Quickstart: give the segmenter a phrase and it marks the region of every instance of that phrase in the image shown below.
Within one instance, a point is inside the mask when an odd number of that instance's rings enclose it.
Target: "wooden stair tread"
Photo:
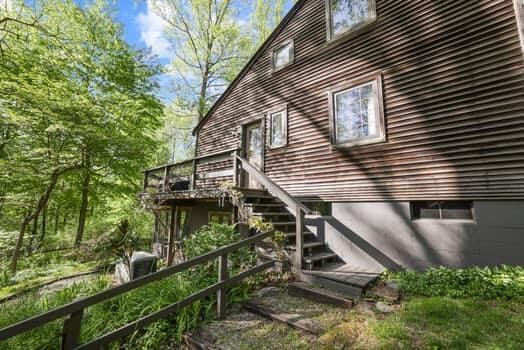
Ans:
[[[253,215],[256,216],[291,216],[291,214],[286,212],[254,212]]]
[[[309,264],[310,263],[317,261],[328,259],[332,258],[337,257],[337,254],[332,252],[319,252],[321,253],[316,253],[311,255],[305,256],[304,257],[304,261]]]
[[[311,270],[302,270],[303,273],[344,283],[363,288],[365,288],[380,276],[381,272],[377,270],[369,270],[345,264],[335,263],[334,264],[330,264]]]
[[[297,223],[294,221],[287,221],[285,222],[273,222],[271,223],[275,226],[283,226],[290,225],[294,225]]]
[[[285,237],[291,238],[289,237],[294,237],[296,236],[296,232],[294,231],[292,232],[285,232],[283,233],[287,236]],[[306,231],[302,234],[305,236],[314,236],[314,234],[313,233],[309,231]]]
[[[304,242],[303,247],[305,249],[306,249],[323,246],[325,244],[322,242],[317,241],[313,241],[311,242]],[[297,245],[286,245],[284,249],[295,250],[296,246]]]
[[[286,206],[282,203],[244,203],[245,206],[258,206],[275,207],[282,207]]]

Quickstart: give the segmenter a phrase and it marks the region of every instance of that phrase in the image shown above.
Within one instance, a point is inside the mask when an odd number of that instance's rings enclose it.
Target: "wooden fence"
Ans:
[[[84,298],[17,323],[0,330],[0,342],[42,326],[55,320],[66,317],[64,322],[61,343],[62,349],[68,350],[73,349],[99,349],[155,322],[175,314],[181,309],[215,293],[217,294],[217,314],[220,319],[224,316],[226,307],[225,296],[226,288],[273,266],[273,261],[265,262],[231,277],[228,276],[227,255],[239,249],[252,245],[270,236],[271,232],[258,234],[178,264],[121,285]],[[120,295],[145,285],[155,282],[209,261],[213,259],[218,259],[218,282],[160,310],[134,321],[84,344],[80,344],[81,327],[84,310],[89,307]]]

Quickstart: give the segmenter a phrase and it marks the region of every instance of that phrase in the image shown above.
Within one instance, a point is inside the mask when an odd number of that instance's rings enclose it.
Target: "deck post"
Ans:
[[[69,318],[64,321],[62,336],[62,343],[61,350],[71,350],[79,345],[81,330],[81,325],[83,314],[83,309],[81,309],[72,313]]]
[[[168,187],[169,181],[168,176],[169,178],[169,168],[167,165],[164,169],[164,170],[163,192],[168,192]]]
[[[145,171],[144,173],[143,190],[144,194],[147,190],[149,178],[149,171]]]
[[[171,266],[173,264],[174,250],[174,246],[176,227],[176,220],[178,212],[178,206],[174,205],[171,206],[170,215],[169,226],[168,231],[169,229],[168,236],[168,243],[167,262],[167,266]]]
[[[217,316],[219,320],[223,319],[225,317],[226,309],[226,292],[225,288],[222,288],[217,291]],[[218,282],[222,282],[228,278],[227,259],[228,255],[225,254],[218,257]]]
[[[239,187],[239,164],[237,156],[239,155],[239,150],[235,150],[232,155],[233,157],[233,183],[235,187]]]
[[[295,262],[295,268],[298,273],[302,269],[303,257],[303,247],[304,243],[303,239],[304,227],[304,217],[305,219],[304,211],[298,205],[296,208],[296,239]]]
[[[196,175],[197,165],[197,161],[198,160],[194,159],[192,161],[192,166],[191,183],[191,189],[196,189],[196,181],[197,177]]]

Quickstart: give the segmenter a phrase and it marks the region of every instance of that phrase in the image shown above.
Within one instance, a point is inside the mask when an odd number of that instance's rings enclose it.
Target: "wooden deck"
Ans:
[[[378,270],[380,269],[373,270],[357,267],[342,263],[331,263],[324,266],[316,268],[313,270],[303,270],[302,272],[305,274],[316,276],[342,283],[356,286],[361,288],[365,288],[378,277],[385,270]]]

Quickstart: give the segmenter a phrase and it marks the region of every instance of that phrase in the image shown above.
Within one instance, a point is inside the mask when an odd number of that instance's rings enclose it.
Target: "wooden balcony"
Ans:
[[[186,199],[209,198],[218,198],[224,193],[220,185],[225,182],[231,182],[237,186],[239,182],[238,167],[235,156],[238,154],[238,148],[226,150],[181,162],[166,164],[155,168],[147,169],[144,173],[144,179],[143,190],[139,197],[144,204],[148,199],[153,200]]]

